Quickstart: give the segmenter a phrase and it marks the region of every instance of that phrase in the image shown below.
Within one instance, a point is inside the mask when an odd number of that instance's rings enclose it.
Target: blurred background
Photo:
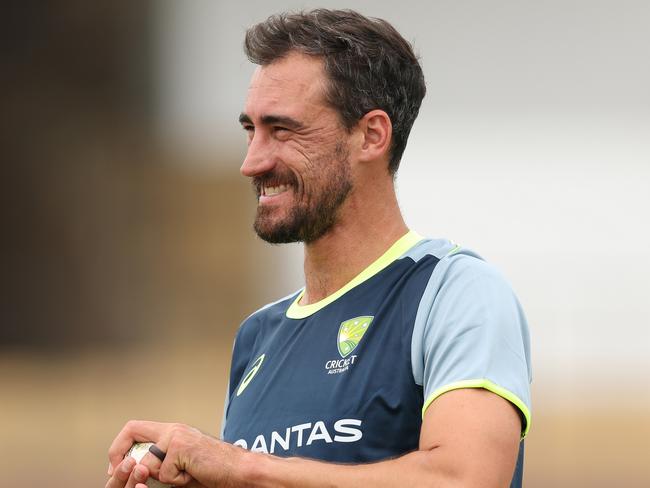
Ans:
[[[117,2],[68,0],[56,2],[11,2],[3,8],[0,89],[0,214],[3,230],[0,245],[0,460],[3,486],[43,487],[104,486],[108,445],[127,419],[138,418],[187,422],[213,434],[219,431],[232,340],[239,323],[259,306],[302,286],[301,246],[269,246],[259,241],[250,228],[255,205],[249,185],[238,173],[246,145],[237,121],[252,70],[240,49],[245,28],[277,11],[318,6],[352,8],[390,21],[417,47],[429,88],[397,178],[400,200],[409,225],[424,235],[450,238],[493,261],[511,281],[528,314],[534,344],[533,425],[527,442],[526,487],[650,487],[650,311],[650,29],[650,4],[645,1],[461,1],[396,2],[198,1]]]

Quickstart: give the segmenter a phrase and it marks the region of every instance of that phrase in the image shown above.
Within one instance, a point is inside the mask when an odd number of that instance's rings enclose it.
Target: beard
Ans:
[[[337,143],[333,153],[320,158],[306,170],[310,172],[314,186],[310,192],[297,202],[282,220],[273,219],[274,208],[258,207],[253,229],[261,239],[274,244],[299,242],[312,243],[327,233],[336,223],[338,212],[353,187],[347,149],[342,143]],[[290,186],[295,198],[299,199],[298,186],[298,179],[292,172],[275,171],[255,179],[254,183],[258,196],[261,188],[267,182],[281,182]],[[314,167],[320,174],[314,174]]]

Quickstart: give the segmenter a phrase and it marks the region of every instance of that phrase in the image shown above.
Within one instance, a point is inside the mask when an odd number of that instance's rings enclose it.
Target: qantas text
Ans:
[[[349,443],[359,441],[363,435],[361,428],[362,421],[357,419],[341,419],[334,422],[328,429],[324,421],[310,422],[288,427],[282,432],[274,431],[269,435],[258,434],[250,445],[245,439],[238,439],[234,444],[255,452],[274,453],[311,445],[316,442],[335,443]]]

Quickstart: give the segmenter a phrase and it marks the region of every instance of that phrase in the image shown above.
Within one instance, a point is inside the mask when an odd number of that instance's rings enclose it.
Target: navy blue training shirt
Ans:
[[[422,418],[428,406],[441,394],[459,388],[485,388],[510,401],[522,415],[522,438],[530,427],[530,351],[528,329],[521,307],[507,282],[478,256],[445,240],[428,240],[411,231],[346,286],[317,303],[300,306],[301,291],[261,309],[246,319],[240,328],[235,341],[222,436],[227,441],[247,449],[282,456],[298,456],[336,462],[363,463],[395,457],[417,449]],[[511,487],[521,487],[523,441]]]

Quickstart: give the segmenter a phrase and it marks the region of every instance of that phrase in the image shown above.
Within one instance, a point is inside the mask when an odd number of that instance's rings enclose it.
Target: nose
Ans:
[[[248,147],[247,153],[240,169],[241,174],[247,177],[256,177],[269,171],[275,166],[271,142],[266,136],[259,131],[254,133]]]

